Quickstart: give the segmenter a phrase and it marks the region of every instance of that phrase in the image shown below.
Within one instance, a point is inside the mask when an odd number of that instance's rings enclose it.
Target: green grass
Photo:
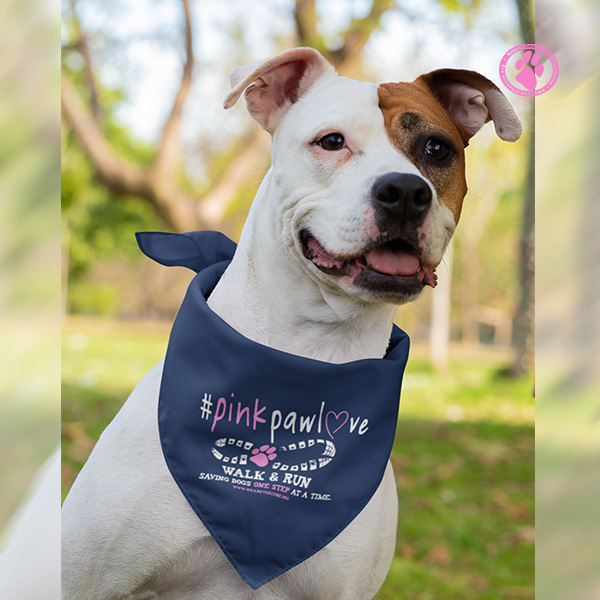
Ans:
[[[530,426],[488,422],[448,422],[401,419],[392,456],[399,493],[399,521],[396,558],[385,588],[377,597],[383,599],[414,599],[433,598],[473,600],[533,597],[533,431]]]
[[[162,325],[123,324],[118,322],[72,319],[63,327],[62,362],[62,410],[63,498],[86,460],[100,434],[116,414],[135,386],[150,368],[154,366],[164,355],[167,346],[169,327]]]
[[[455,357],[446,371],[438,372],[429,367],[423,349],[414,346],[404,382],[399,423],[392,458],[398,485],[400,507],[396,557],[377,600],[508,600],[534,597],[533,584],[534,461],[533,404],[530,377],[512,381],[501,376],[507,360],[506,354],[478,349],[470,352],[458,347],[451,353]],[[164,356],[169,327],[105,323],[90,321],[68,321],[63,335],[63,481],[65,494],[98,437],[145,372]]]

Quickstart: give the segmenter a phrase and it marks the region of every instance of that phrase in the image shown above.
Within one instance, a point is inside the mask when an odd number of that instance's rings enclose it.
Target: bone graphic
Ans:
[[[311,439],[275,448],[269,445],[263,445],[254,449],[254,443],[234,438],[220,438],[213,443],[212,454],[217,460],[230,465],[247,466],[249,461],[262,468],[269,464],[272,469],[284,472],[313,471],[329,464],[334,457],[336,452],[335,446],[332,441],[321,439]],[[323,446],[321,454],[313,458],[299,462],[293,462],[293,452],[317,446]]]

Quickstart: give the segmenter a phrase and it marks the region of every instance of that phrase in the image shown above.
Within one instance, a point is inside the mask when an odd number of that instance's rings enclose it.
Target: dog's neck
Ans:
[[[272,227],[268,212],[258,196],[250,213],[233,260],[207,301],[211,309],[241,334],[259,343],[290,353],[328,362],[339,363],[368,358],[382,358],[388,346],[395,307],[389,304],[377,303],[369,304],[351,297],[333,287],[329,288],[312,279],[284,247]]]

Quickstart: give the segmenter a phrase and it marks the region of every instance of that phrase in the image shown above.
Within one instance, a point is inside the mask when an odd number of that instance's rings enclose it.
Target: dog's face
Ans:
[[[426,285],[436,286],[436,269],[457,225],[466,192],[464,146],[485,121],[493,119],[501,138],[518,139],[521,125],[501,92],[490,81],[473,72],[444,70],[422,76],[414,82],[376,85],[337,76],[316,50],[296,49],[257,65],[244,66],[232,74],[233,90],[225,104],[231,106],[244,89],[250,112],[273,137],[273,160],[269,183],[273,188],[268,195],[275,204],[269,208],[279,237],[296,266],[324,286],[334,287],[361,300],[403,303],[416,297]]]
[[[460,209],[453,213],[448,205],[453,189],[462,197],[465,193],[463,142],[445,113],[426,112],[420,100],[435,101],[423,91],[396,112],[393,103],[385,111],[381,109],[384,90],[374,85],[338,77],[310,90],[303,100],[293,105],[273,137],[274,158],[273,175],[281,202],[278,212],[284,239],[302,264],[315,276],[339,286],[349,293],[363,297],[405,302],[420,293],[426,284],[435,285],[435,270],[453,233]],[[393,101],[397,96],[387,92]]]

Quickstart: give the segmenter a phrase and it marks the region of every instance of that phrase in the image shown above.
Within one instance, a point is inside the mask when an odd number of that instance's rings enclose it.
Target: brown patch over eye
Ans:
[[[404,112],[400,117],[400,123],[403,128],[407,130],[413,129],[417,127],[421,124],[421,118],[417,114],[409,112]]]
[[[439,201],[452,211],[457,223],[461,210],[463,200],[467,190],[464,174],[464,144],[456,127],[446,112],[433,95],[414,84],[406,83],[380,84],[378,89],[379,99],[379,106],[383,114],[386,132],[393,146],[413,163],[435,188]]]

